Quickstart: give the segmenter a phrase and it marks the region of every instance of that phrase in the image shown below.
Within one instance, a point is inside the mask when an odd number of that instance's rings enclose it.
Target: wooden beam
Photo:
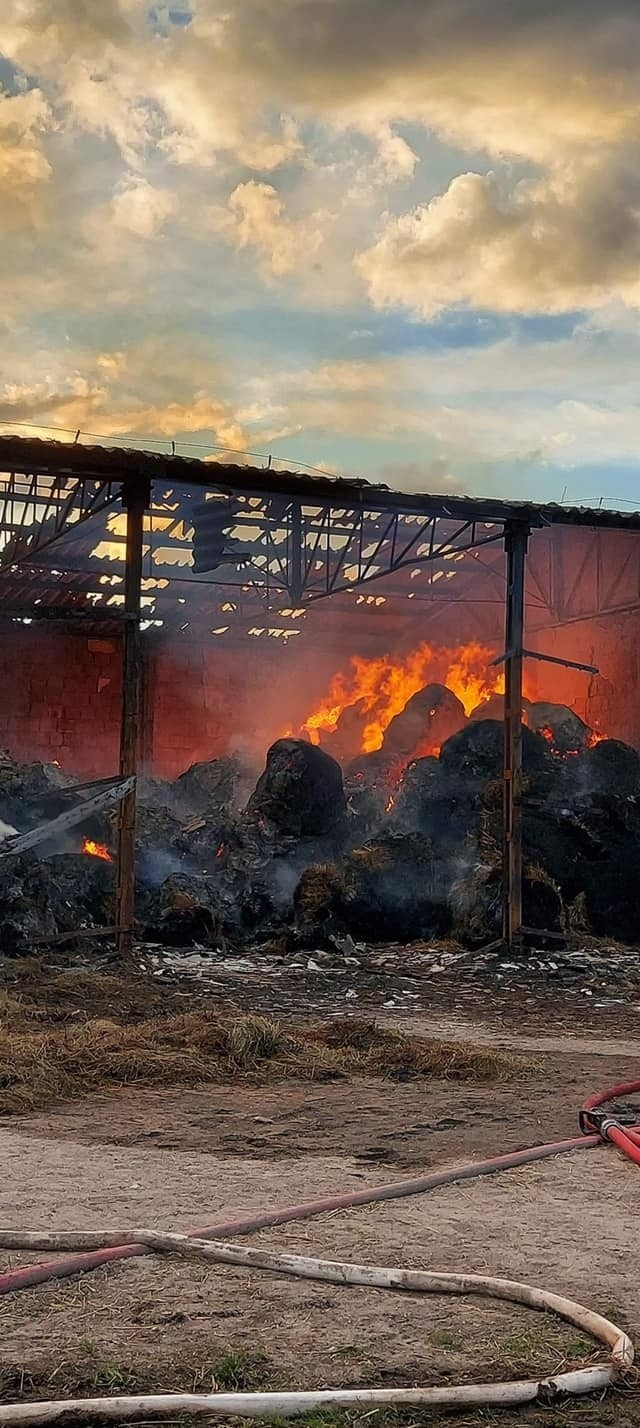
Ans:
[[[141,637],[140,624],[143,535],[143,518],[150,499],[149,487],[134,481],[126,481],[123,488],[123,501],[127,514],[125,573],[125,589],[120,742],[120,777],[135,779],[132,788],[121,803],[118,826],[116,914],[116,950],[124,961],[132,954],[135,913],[135,855],[136,787],[141,711]]]
[[[504,940],[509,950],[516,953],[521,950],[523,921],[522,898],[522,717],[526,555],[529,532],[527,526],[514,522],[507,526],[505,536],[507,563],[506,623],[505,638],[504,777],[503,930]]]

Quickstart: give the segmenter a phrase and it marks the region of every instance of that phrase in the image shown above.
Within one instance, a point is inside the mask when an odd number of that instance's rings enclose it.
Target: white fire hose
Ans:
[[[351,1264],[278,1253],[178,1234],[120,1230],[115,1232],[53,1233],[0,1231],[0,1249],[79,1251],[135,1244],[155,1253],[168,1253],[343,1286],[354,1286],[406,1293],[471,1295],[502,1300],[557,1315],[605,1346],[609,1352],[609,1363],[556,1374],[546,1379],[409,1389],[322,1389],[309,1391],[194,1394],[189,1393],[124,1396],[0,1405],[0,1425],[35,1425],[51,1423],[59,1419],[90,1420],[98,1416],[122,1421],[181,1415],[233,1415],[251,1418],[293,1416],[326,1407],[342,1408],[421,1405],[470,1407],[519,1405],[537,1400],[549,1402],[561,1395],[580,1395],[609,1387],[633,1366],[634,1348],[626,1333],[601,1315],[563,1296],[525,1284],[491,1277]]]

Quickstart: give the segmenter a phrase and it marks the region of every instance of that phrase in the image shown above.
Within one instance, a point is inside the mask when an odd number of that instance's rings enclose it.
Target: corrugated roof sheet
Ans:
[[[516,520],[535,526],[564,524],[614,529],[640,530],[640,511],[626,512],[605,509],[431,493],[398,492],[366,480],[235,464],[126,448],[115,448],[8,435],[0,437],[0,471],[66,473],[94,479],[156,480],[197,486],[216,486],[240,492],[275,493],[322,499],[351,506],[364,503],[375,509],[392,509],[456,519],[500,522]]]

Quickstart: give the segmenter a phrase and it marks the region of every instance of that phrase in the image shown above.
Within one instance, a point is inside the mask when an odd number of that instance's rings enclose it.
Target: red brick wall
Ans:
[[[72,772],[87,778],[105,776],[118,770],[118,728],[120,697],[120,654],[115,642],[57,633],[35,624],[30,626],[4,625],[0,631],[0,747],[22,760],[58,761]]]
[[[311,702],[322,694],[339,661],[337,655],[313,651],[303,664],[291,645],[283,648],[272,640],[238,649],[182,643],[155,645],[145,638],[147,724],[143,750],[149,771],[164,777],[175,777],[193,762],[239,749],[262,764],[266,747],[289,727],[297,726],[307,713]],[[59,633],[35,623],[31,626],[10,625],[0,629],[0,748],[23,760],[59,761],[69,771],[86,778],[117,772],[121,682],[119,641]]]

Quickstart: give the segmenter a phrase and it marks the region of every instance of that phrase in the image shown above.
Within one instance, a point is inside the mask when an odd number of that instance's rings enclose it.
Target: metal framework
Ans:
[[[27,473],[11,472],[0,478],[0,570],[9,568],[45,550],[69,530],[77,527],[119,500],[119,483],[106,480],[89,480],[81,476],[54,475],[38,472]]]

